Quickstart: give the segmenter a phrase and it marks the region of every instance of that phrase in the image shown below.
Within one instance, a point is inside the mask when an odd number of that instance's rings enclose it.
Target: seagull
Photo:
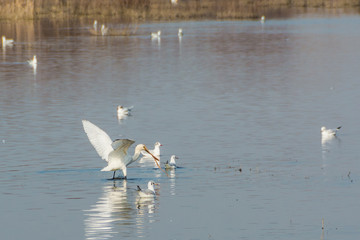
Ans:
[[[143,156],[148,158],[152,156],[150,155],[154,155],[158,157],[160,156],[160,146],[164,146],[159,142],[156,142],[154,145],[154,149],[152,150],[150,150],[150,154],[146,153],[148,152],[142,151]]]
[[[338,128],[334,129],[328,129],[324,126],[320,128],[322,129],[321,130],[322,138],[328,138],[335,137],[337,133],[337,132],[341,127],[340,125]]]
[[[82,120],[84,130],[88,137],[90,142],[93,146],[101,158],[109,164],[100,171],[114,171],[113,178],[111,179],[115,179],[115,174],[117,170],[122,170],[124,179],[127,179],[127,166],[132,163],[138,160],[141,155],[141,151],[144,151],[150,154],[155,160],[156,164],[159,159],[152,155],[144,144],[138,144],[135,148],[135,152],[133,156],[127,153],[128,149],[135,141],[127,139],[117,139],[113,141],[110,138],[107,133],[92,123],[86,120]]]
[[[6,39],[6,37],[4,36],[2,36],[2,46],[4,47],[8,46],[12,46],[14,42],[14,40],[12,39]]]
[[[102,23],[101,30],[101,35],[103,36],[108,34],[108,27],[105,27],[104,23],[103,25]]]
[[[122,119],[129,115],[130,115],[130,111],[132,110],[133,106],[132,106],[128,108],[121,106],[123,105],[118,105],[117,108],[117,113],[118,119]]]
[[[37,66],[37,59],[35,54],[33,57],[33,59],[27,61],[28,64],[34,68],[38,67]]]
[[[160,39],[161,31],[160,30],[157,32],[152,32],[151,35],[151,39]]]
[[[96,32],[97,30],[97,20],[94,20],[94,22],[93,27]]]
[[[179,28],[178,31],[178,36],[180,39],[183,35],[183,33],[182,28]]]
[[[263,15],[260,20],[262,24],[263,23],[265,22],[265,16]]]
[[[141,197],[155,197],[155,192],[154,185],[159,185],[157,184],[153,181],[149,181],[148,184],[148,189],[142,190],[139,185],[137,185],[137,189],[140,196]]]
[[[165,164],[165,168],[168,169],[173,169],[177,168],[175,159],[179,159],[176,155],[172,155],[170,159],[170,162],[167,161]]]

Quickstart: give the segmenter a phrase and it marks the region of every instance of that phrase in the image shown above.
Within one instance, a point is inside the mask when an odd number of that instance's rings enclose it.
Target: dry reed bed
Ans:
[[[315,7],[320,8],[360,8],[360,0],[178,0],[178,5],[172,5],[170,0],[65,0],[0,0],[0,19],[32,19],[45,17],[52,18],[63,18],[84,17],[105,18],[114,17],[126,20],[165,20],[206,18],[211,19],[233,19],[256,18],[265,13],[293,7],[300,8],[311,8]]]

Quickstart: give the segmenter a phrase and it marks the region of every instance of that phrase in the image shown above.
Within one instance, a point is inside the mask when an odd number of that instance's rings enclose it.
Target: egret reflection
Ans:
[[[135,224],[134,219],[136,215],[136,211],[131,205],[128,200],[128,196],[127,181],[123,181],[117,182],[109,182],[109,183],[103,187],[103,194],[95,204],[91,206],[90,210],[85,210],[85,235],[86,239],[107,239],[111,238],[120,231],[130,231],[128,227]],[[119,225],[124,225],[126,226],[125,230],[119,228]]]

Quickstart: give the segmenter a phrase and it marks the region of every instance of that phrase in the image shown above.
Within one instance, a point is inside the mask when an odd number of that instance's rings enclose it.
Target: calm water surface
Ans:
[[[297,18],[281,20],[269,20],[263,25],[256,21],[219,22],[215,21],[140,24],[136,37],[96,37],[87,33],[92,24],[66,24],[54,26],[48,23],[24,23],[24,27],[4,23],[0,24],[1,33],[15,39],[16,45],[1,49],[0,64],[0,224],[1,234],[4,239],[291,239],[359,239],[360,189],[359,147],[360,91],[360,16],[301,16]],[[105,130],[113,138],[130,138],[152,147],[157,140],[163,143],[161,161],[165,162],[173,154],[179,155],[178,163],[182,168],[169,172],[170,178],[160,171],[153,168],[152,161],[140,160],[128,169],[129,180],[108,181],[112,173],[99,171],[105,165],[88,141],[81,124],[81,119],[87,119]],[[136,185],[144,187],[150,179],[159,182],[156,199],[148,201],[138,199]],[[320,129],[322,125],[334,128],[343,125],[338,138],[321,144]],[[120,104],[134,107],[132,116],[119,122],[116,117],[116,106]],[[39,64],[36,71],[26,64],[26,60],[37,54]],[[161,41],[151,41],[148,32],[162,30]],[[178,27],[184,28],[184,36],[180,41],[177,36]],[[325,221],[325,231],[321,229],[321,219]]]

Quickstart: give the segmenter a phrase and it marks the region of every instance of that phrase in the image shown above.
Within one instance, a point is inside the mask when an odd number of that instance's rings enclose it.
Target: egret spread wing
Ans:
[[[82,120],[83,126],[86,133],[89,139],[89,140],[99,155],[100,157],[106,161],[108,161],[108,154],[114,150],[112,146],[112,141],[108,135],[108,134],[98,127],[90,122],[86,120]]]
[[[132,145],[135,141],[127,139],[118,139],[113,142],[113,147],[116,146],[117,148],[113,151],[111,155],[115,155],[119,157],[121,159],[125,159],[125,158],[127,155],[128,148]]]
[[[117,139],[113,141],[111,145],[112,145],[113,149],[121,148],[126,147],[126,152],[128,148],[134,143],[135,143],[135,141],[127,139]]]

